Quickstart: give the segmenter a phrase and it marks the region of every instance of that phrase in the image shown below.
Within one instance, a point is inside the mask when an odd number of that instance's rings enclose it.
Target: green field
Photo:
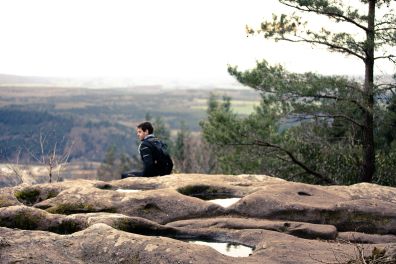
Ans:
[[[259,100],[232,100],[231,103],[231,107],[232,111],[238,114],[243,115],[248,115],[254,112],[255,107],[259,106],[260,102]],[[208,99],[196,99],[191,107],[192,109],[200,111],[206,111],[207,107]]]

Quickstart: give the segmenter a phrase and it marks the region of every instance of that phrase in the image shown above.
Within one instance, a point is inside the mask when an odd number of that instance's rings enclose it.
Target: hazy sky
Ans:
[[[227,74],[227,64],[239,65],[242,70],[253,67],[256,61],[264,58],[273,63],[281,63],[292,71],[312,71],[329,74],[361,74],[363,70],[362,62],[324,51],[282,43],[275,43],[265,40],[261,37],[246,37],[245,25],[257,26],[265,18],[271,18],[272,13],[287,10],[275,0],[100,0],[0,0],[0,73],[41,76],[72,76],[127,77],[143,83],[175,82],[180,83],[228,83],[234,79]],[[393,67],[383,68],[390,73],[396,69]]]

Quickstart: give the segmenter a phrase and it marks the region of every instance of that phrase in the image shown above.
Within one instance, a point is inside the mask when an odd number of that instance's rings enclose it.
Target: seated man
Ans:
[[[171,174],[173,163],[167,151],[167,146],[153,135],[154,129],[150,122],[143,122],[137,126],[137,135],[141,142],[138,148],[143,164],[144,168],[142,172],[136,172],[134,171],[122,173],[121,178],[134,177],[147,177],[165,175]]]

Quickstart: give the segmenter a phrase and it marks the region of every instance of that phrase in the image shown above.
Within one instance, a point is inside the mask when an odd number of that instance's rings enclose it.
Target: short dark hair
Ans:
[[[151,123],[146,121],[147,122],[144,122],[138,125],[137,128],[139,128],[143,130],[144,132],[148,130],[149,134],[152,134],[154,131],[154,129]]]

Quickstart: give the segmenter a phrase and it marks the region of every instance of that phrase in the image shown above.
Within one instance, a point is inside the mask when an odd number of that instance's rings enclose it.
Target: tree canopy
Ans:
[[[396,44],[396,19],[392,6],[392,1],[359,1],[358,7],[346,5],[345,1],[308,0],[278,1],[299,13],[274,15],[272,21],[263,21],[257,30],[247,26],[247,34],[257,34],[276,41],[301,42],[316,46],[325,46],[332,52],[337,52],[360,59],[364,65],[363,79],[356,79],[346,76],[330,76],[311,72],[303,73],[292,73],[280,65],[271,65],[265,60],[259,61],[254,69],[241,72],[237,66],[229,66],[228,71],[241,83],[259,91],[261,95],[261,104],[249,118],[240,118],[225,107],[229,102],[223,101],[223,107],[212,108],[209,112],[208,119],[202,123],[205,139],[222,147],[223,151],[219,147],[219,154],[224,162],[235,169],[241,168],[236,160],[242,159],[256,161],[244,172],[261,172],[299,180],[327,183],[379,182],[386,184],[393,184],[384,172],[394,167],[389,167],[389,159],[394,159],[396,151],[390,129],[395,127],[394,108],[395,77],[374,76],[374,65],[377,60],[384,59],[395,65],[395,54],[391,53]],[[342,28],[354,30],[337,32],[324,28],[314,32],[302,18],[306,13],[327,17],[332,23],[349,25]]]

